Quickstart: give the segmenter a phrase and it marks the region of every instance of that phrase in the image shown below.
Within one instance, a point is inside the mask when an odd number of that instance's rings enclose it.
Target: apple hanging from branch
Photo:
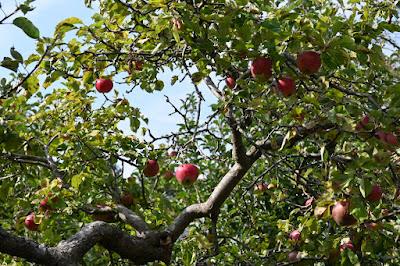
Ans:
[[[302,73],[307,74],[313,74],[318,72],[321,66],[321,59],[320,54],[314,51],[303,51],[305,52],[300,53],[297,58],[297,64],[298,68]]]
[[[143,173],[146,177],[151,177],[156,176],[159,172],[159,166],[157,160],[148,160],[144,168]]]
[[[272,76],[272,60],[268,58],[262,57],[258,57],[251,62],[250,71],[253,78],[260,81],[265,81],[271,78]]]
[[[35,223],[35,214],[34,212],[30,212],[26,217],[24,223],[25,226],[28,230],[33,231],[37,231],[39,226],[39,224]]]
[[[335,222],[339,225],[343,226],[347,226],[355,224],[358,221],[353,217],[355,216],[350,215],[349,211],[350,201],[339,201],[333,206],[332,211],[332,217]]]
[[[234,77],[233,79],[233,77],[229,75],[228,77],[227,75],[226,81],[225,79],[226,84],[230,89],[234,89],[236,85],[236,81]]]
[[[178,182],[184,185],[190,185],[194,183],[199,175],[199,169],[193,164],[182,164],[176,169],[175,174],[176,178]]]
[[[111,91],[113,87],[113,82],[109,79],[100,78],[96,80],[96,82],[95,86],[97,91],[103,93],[107,93]]]
[[[296,90],[296,86],[294,80],[290,77],[283,77],[279,79],[278,80],[278,89],[282,94],[284,97],[288,97],[294,94]]]

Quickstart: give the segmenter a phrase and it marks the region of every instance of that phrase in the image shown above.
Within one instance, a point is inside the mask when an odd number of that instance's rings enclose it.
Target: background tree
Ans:
[[[399,73],[399,46],[393,37],[400,31],[398,3],[394,1],[219,1],[148,1],[86,1],[88,6],[98,8],[91,25],[84,25],[79,18],[68,18],[57,25],[53,37],[38,37],[37,52],[22,62],[32,70],[26,75],[16,74],[8,87],[2,89],[0,113],[1,203],[0,257],[5,264],[31,262],[53,265],[152,263],[170,263],[178,265],[247,264],[264,265],[309,264],[326,265],[399,265],[399,173],[398,140],[400,92]],[[139,89],[152,92],[163,89],[166,81],[172,84],[190,78],[194,89],[179,106],[165,98],[177,120],[178,131],[164,136],[156,136],[146,127],[147,119],[134,104],[135,91]],[[203,84],[217,97],[217,103],[209,105],[204,101]],[[119,125],[129,118],[131,134],[126,134]],[[171,80],[160,80],[160,73],[172,70]],[[133,170],[129,178],[124,178],[128,164]],[[203,111],[210,113],[206,119],[200,119]],[[98,104],[102,92],[107,101]],[[197,182],[198,169],[204,175]],[[178,182],[171,175],[175,168]]]

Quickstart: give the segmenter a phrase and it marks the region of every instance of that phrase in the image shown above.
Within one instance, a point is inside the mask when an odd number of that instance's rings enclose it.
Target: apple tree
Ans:
[[[400,134],[399,1],[334,1],[312,0],[284,1],[254,1],[84,0],[94,13],[89,24],[74,16],[56,24],[53,37],[38,37],[36,52],[14,67],[9,86],[2,86],[0,112],[0,214],[0,260],[3,264],[86,265],[168,264],[185,265],[400,265],[400,163],[398,138]],[[176,130],[166,135],[154,135],[145,115],[135,103],[135,93],[141,90],[154,94],[189,79],[191,85],[190,92],[177,104],[167,95],[165,104],[176,120]],[[210,91],[214,96],[215,102],[207,101],[204,95]],[[129,131],[120,125],[129,121]],[[169,79],[162,78],[163,71],[169,73]],[[148,102],[153,106],[163,103]]]

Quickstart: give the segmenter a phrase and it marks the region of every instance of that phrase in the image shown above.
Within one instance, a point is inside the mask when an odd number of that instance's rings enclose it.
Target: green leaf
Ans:
[[[32,75],[24,82],[23,86],[30,94],[34,94],[39,88],[39,80],[36,75]]]
[[[359,221],[363,222],[366,219],[368,218],[368,214],[367,209],[362,199],[360,198],[354,198],[353,200],[352,198],[351,209],[352,207],[351,214],[354,215]]]
[[[79,188],[80,184],[84,181],[84,177],[85,177],[83,173],[79,173],[81,174],[74,175],[71,179],[71,183],[72,187],[76,188],[77,189]]]
[[[19,7],[20,9],[23,13],[24,14],[29,13],[27,12],[31,11],[35,9],[31,7],[30,6],[25,4],[21,4]]]
[[[3,61],[1,62],[1,66],[5,68],[9,69],[15,72],[17,72],[19,64],[19,62],[8,57],[4,57]]]
[[[83,23],[79,18],[75,17],[71,17],[64,20],[57,24],[55,33],[59,33],[63,34],[76,28],[75,24],[83,24]]]
[[[40,37],[40,33],[38,28],[28,19],[24,17],[18,17],[14,19],[13,24],[21,29],[25,32],[25,34],[34,39],[38,39]]]
[[[21,54],[16,50],[15,49],[13,46],[10,50],[10,53],[14,58],[15,59],[19,62],[22,62],[23,60],[23,58]]]
[[[171,85],[174,85],[178,79],[179,77],[175,75],[171,78]]]
[[[362,179],[360,181],[360,186],[359,188],[361,193],[364,198],[366,198],[366,197],[371,191],[372,187],[371,183],[368,180]]]

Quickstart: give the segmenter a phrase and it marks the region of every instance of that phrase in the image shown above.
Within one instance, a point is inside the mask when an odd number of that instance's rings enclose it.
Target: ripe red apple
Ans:
[[[382,131],[378,131],[375,133],[375,137],[376,137],[383,142],[386,142],[386,133]]]
[[[233,89],[236,85],[236,81],[232,76],[228,76],[225,81],[226,81],[226,85],[231,89]]]
[[[365,129],[365,128],[369,123],[370,119],[368,115],[365,115],[356,125],[355,129],[358,131],[363,130],[361,129]]]
[[[290,251],[292,252],[288,253],[288,261],[290,262],[294,262],[299,260],[300,258],[300,256],[298,255],[300,255],[298,251]]]
[[[268,58],[263,57],[259,57],[255,59],[254,59],[251,64],[250,69],[252,77],[256,79],[261,81],[265,81],[272,77],[272,60]]]
[[[348,242],[341,244],[339,248],[340,252],[342,252],[346,249],[350,249],[350,250],[354,251],[354,246],[352,242],[353,241],[348,241]]]
[[[260,182],[256,184],[255,183],[254,190],[257,192],[263,192],[267,190],[268,189],[268,185],[264,182]]]
[[[374,185],[373,186],[371,191],[366,197],[366,199],[370,201],[379,201],[382,197],[382,190],[380,186],[376,184]]]
[[[60,199],[56,196],[55,196],[51,198],[48,198],[52,196],[52,195],[51,191],[46,198],[40,201],[39,205],[39,209],[44,210],[52,210],[52,205],[58,202],[59,200]]]
[[[179,152],[177,152],[173,150],[174,151],[170,151],[168,154],[168,156],[172,157],[176,157],[178,153]]]
[[[50,210],[52,209],[48,202],[49,200],[49,199],[47,196],[46,198],[40,201],[39,208],[42,210]]]
[[[110,79],[106,79],[100,78],[96,80],[96,82],[95,86],[97,91],[103,93],[107,93],[111,91],[113,87],[113,83]]]
[[[278,88],[280,92],[281,92],[283,96],[287,97],[295,93],[296,87],[295,83],[293,79],[289,77],[283,77],[278,80]]]
[[[370,120],[369,116],[367,115],[365,115],[361,120],[360,122],[363,127],[367,126]]]
[[[289,235],[289,238],[294,241],[296,241],[300,240],[301,236],[301,235],[300,231],[296,230],[292,231]]]
[[[35,221],[35,214],[33,211],[26,216],[24,223],[26,228],[31,231],[37,231],[39,226],[39,224],[36,224]]]
[[[314,201],[314,197],[310,197],[312,198],[307,199],[304,204],[304,206],[311,206],[312,205]]]
[[[385,139],[387,143],[394,146],[398,146],[399,143],[397,138],[393,133],[389,132],[390,133],[386,133],[386,137]]]
[[[164,178],[167,180],[170,180],[173,176],[174,178],[174,174],[173,171],[169,170],[167,170],[164,174]]]
[[[173,18],[172,21],[173,27],[174,25],[177,30],[181,30],[183,26],[181,20],[177,18]]]
[[[135,70],[140,71],[143,69],[143,61],[135,61]]]
[[[159,166],[157,161],[155,160],[148,160],[143,171],[144,175],[147,177],[151,177],[156,176],[159,172]]]
[[[368,222],[363,225],[367,228],[367,229],[375,231],[376,230],[379,228],[379,224],[374,222]]]
[[[338,225],[345,226],[352,225],[356,223],[357,221],[353,216],[349,214],[349,210],[350,202],[348,201],[339,201],[333,206],[331,214],[333,219]]]
[[[320,54],[314,51],[306,51],[301,53],[300,53],[297,58],[297,65],[300,71],[305,74],[313,74],[319,71],[319,70],[321,66],[321,59]]]
[[[176,169],[175,174],[176,178],[178,182],[184,185],[190,185],[194,183],[196,181],[199,174],[199,169],[193,164],[182,164]]]
[[[129,207],[133,205],[134,203],[134,198],[131,193],[125,192],[121,197],[120,202],[121,200],[121,202],[124,206]]]

